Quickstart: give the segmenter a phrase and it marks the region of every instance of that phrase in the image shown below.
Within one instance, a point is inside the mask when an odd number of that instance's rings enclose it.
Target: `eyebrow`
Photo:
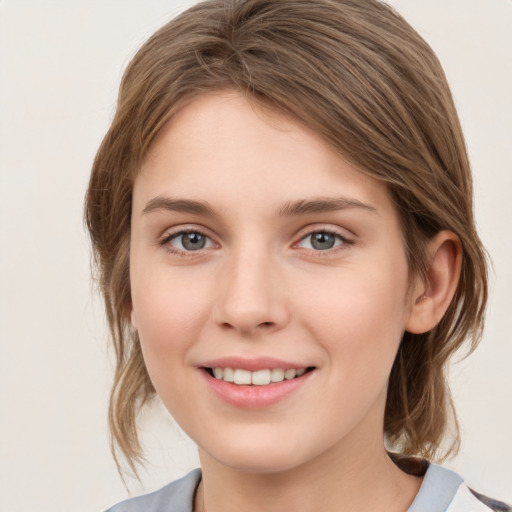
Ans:
[[[377,212],[376,208],[353,198],[339,197],[335,198],[325,198],[301,199],[287,202],[282,206],[278,212],[278,216],[284,217],[289,216],[296,216],[304,214],[328,212],[356,208],[362,209],[372,212]],[[142,212],[143,215],[157,211],[165,211],[180,212],[213,217],[218,216],[207,202],[185,199],[176,199],[167,197],[157,196],[149,201]]]
[[[216,216],[214,211],[207,202],[184,199],[176,199],[158,196],[149,201],[142,212],[142,215],[162,210],[167,211],[180,212],[206,216]]]
[[[328,212],[356,208],[363,209],[372,212],[377,212],[376,208],[360,201],[356,199],[343,197],[336,198],[315,198],[310,200],[302,199],[300,200],[287,202],[279,211],[279,216],[292,216],[311,213],[315,213]]]

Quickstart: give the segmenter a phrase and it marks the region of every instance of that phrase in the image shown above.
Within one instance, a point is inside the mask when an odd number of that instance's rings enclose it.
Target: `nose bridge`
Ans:
[[[247,241],[232,250],[230,256],[226,259],[221,278],[217,300],[216,320],[225,327],[229,326],[238,331],[245,334],[250,333],[257,329],[277,329],[285,323],[288,317],[284,291],[282,287],[278,262],[268,247],[264,247],[251,241]]]

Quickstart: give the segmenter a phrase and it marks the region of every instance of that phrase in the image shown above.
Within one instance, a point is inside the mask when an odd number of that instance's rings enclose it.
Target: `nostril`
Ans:
[[[263,327],[271,327],[275,325],[274,322],[268,321],[264,322],[262,322],[255,325],[256,328]],[[220,326],[226,329],[237,328],[236,326],[228,322],[223,322]],[[242,330],[252,330],[250,327]]]

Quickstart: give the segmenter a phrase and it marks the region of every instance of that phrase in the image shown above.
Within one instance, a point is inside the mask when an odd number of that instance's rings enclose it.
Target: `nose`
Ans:
[[[234,255],[227,261],[219,280],[214,311],[214,321],[223,328],[235,331],[246,337],[276,331],[284,327],[289,319],[289,308],[287,302],[287,290],[277,264],[267,252],[247,249]]]

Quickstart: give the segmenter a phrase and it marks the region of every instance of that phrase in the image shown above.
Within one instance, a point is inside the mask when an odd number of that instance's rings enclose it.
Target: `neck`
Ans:
[[[324,453],[302,465],[284,471],[268,473],[243,471],[225,466],[200,449],[201,464],[203,471],[203,479],[196,500],[196,512],[254,512],[264,510],[268,512],[281,512],[288,509],[297,512],[368,512],[406,512],[421,486],[421,479],[402,472],[390,459],[385,451],[382,437],[369,443],[367,436],[364,445],[351,440]]]

